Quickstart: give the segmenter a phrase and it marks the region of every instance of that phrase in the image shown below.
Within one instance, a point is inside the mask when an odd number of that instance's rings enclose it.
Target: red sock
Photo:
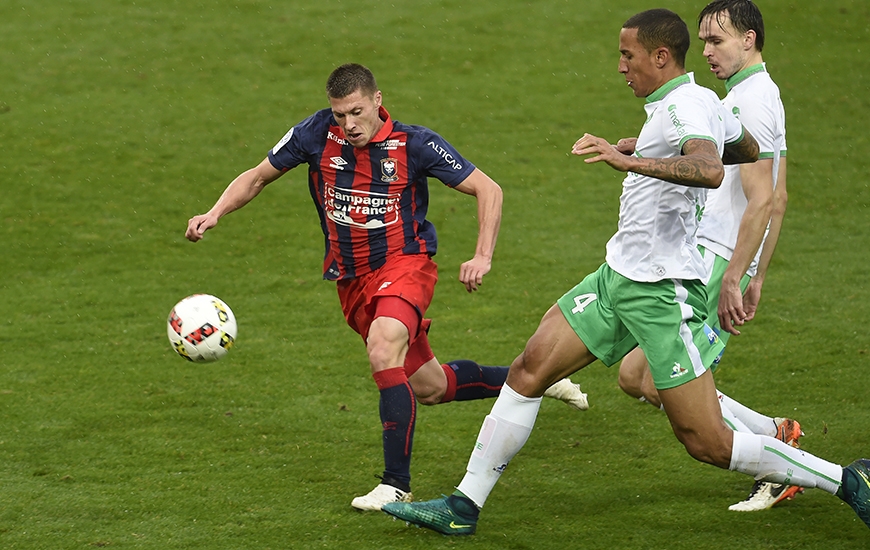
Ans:
[[[454,400],[456,394],[457,384],[456,372],[448,364],[442,364],[441,367],[445,374],[447,379],[447,388],[443,396],[440,401],[440,403],[446,403]]]

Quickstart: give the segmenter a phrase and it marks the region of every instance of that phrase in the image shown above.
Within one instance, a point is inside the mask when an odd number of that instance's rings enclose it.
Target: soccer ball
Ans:
[[[226,303],[214,296],[205,294],[195,294],[184,299],[177,303],[170,313],[167,322],[167,333],[173,349],[181,356],[190,361],[197,362],[208,362],[215,361],[225,356],[234,343],[237,335],[237,324],[234,314]]]

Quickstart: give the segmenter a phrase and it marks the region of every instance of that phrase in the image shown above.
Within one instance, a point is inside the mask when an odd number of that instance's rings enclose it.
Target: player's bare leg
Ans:
[[[524,350],[513,362],[506,382],[519,394],[529,397],[541,397],[547,388],[557,381],[570,375],[591,363],[596,359],[589,351],[568,323],[558,305],[553,305],[544,315],[536,331],[528,341]]]
[[[734,431],[773,436],[794,447],[798,447],[798,439],[801,434],[799,423],[791,419],[767,417],[735,401],[717,390],[717,395],[722,416],[729,428]],[[661,409],[661,403],[654,385],[648,363],[642,351],[638,347],[625,357],[620,365],[619,378],[619,386],[627,393]],[[802,487],[756,481],[747,499],[729,507],[730,510],[743,511],[757,511],[767,509],[784,500],[791,499],[797,494],[803,492]]]
[[[512,363],[505,386],[491,413],[486,419],[468,465],[466,475],[457,488],[478,507],[482,506],[507,464],[525,443],[534,424],[542,396],[548,387],[596,360],[565,319],[557,304],[547,311],[537,329],[527,343],[525,349]]]
[[[804,452],[770,436],[730,430],[722,419],[711,374],[708,370],[696,379],[675,388],[659,390],[660,395],[676,436],[686,448],[690,455],[700,461],[741,472],[763,481],[820,489],[836,495],[850,504],[862,520],[870,526],[870,483],[865,487],[850,480],[860,478],[862,469],[870,475],[870,462],[859,461],[849,466],[849,486],[841,490],[841,484],[847,480],[841,466]]]
[[[507,380],[490,414],[485,419],[467,467],[467,473],[452,496],[420,503],[392,503],[385,505],[384,511],[396,517],[446,534],[465,535],[474,533],[479,511],[507,465],[528,439],[537,416],[542,396],[549,386],[596,360],[567,322],[558,306],[553,306],[544,316],[536,332],[529,340],[525,349],[512,363]]]
[[[402,365],[409,348],[409,333],[407,327],[399,320],[389,317],[378,317],[372,322],[366,342],[367,352],[369,359],[372,373]]]
[[[674,388],[661,390],[659,394],[677,439],[685,446],[688,453],[697,460],[728,469],[730,463],[733,431],[724,423],[711,371],[706,371],[703,375],[689,382]]]
[[[618,384],[626,394],[649,403],[658,408],[662,405],[653,381],[645,355],[640,348],[636,348],[624,357],[619,368]]]

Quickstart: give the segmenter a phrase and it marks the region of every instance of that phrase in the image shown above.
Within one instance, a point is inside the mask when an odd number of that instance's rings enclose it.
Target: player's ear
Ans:
[[[382,94],[380,90],[379,90],[375,92],[374,97],[374,101],[377,107],[380,107],[382,104]]]
[[[661,69],[666,65],[671,58],[670,51],[665,47],[660,47],[655,50],[654,55],[654,60],[657,68]]]
[[[744,50],[751,50],[755,46],[756,36],[757,36],[755,31],[750,29],[744,33]]]

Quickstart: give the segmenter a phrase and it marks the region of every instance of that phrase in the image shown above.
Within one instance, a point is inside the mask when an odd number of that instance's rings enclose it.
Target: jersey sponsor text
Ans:
[[[452,156],[450,152],[443,147],[437,144],[433,141],[431,141],[426,144],[430,147],[440,155],[454,170],[458,170],[462,169],[462,165]]]
[[[327,217],[338,224],[369,229],[381,228],[397,223],[399,219],[399,208],[400,194],[396,193],[390,194],[371,192],[353,189],[339,189],[331,185],[326,185],[324,192],[323,208]],[[382,219],[369,219],[369,216],[382,216]]]

